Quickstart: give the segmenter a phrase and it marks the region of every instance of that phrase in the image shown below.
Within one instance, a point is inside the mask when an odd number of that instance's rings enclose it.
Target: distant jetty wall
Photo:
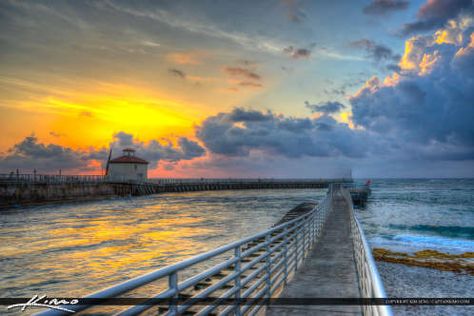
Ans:
[[[76,183],[64,184],[0,184],[0,208],[8,208],[14,206],[36,205],[46,203],[72,201],[80,201],[93,200],[120,195],[126,195],[131,191],[128,185],[123,186],[117,185],[113,185],[106,183],[88,183],[80,184]]]
[[[62,176],[16,175],[11,175],[0,176],[0,208],[6,208],[19,205],[27,205],[66,201],[79,201],[118,196],[135,196],[174,192],[183,192],[225,190],[268,189],[303,189],[312,188],[316,189],[328,187],[330,183],[352,182],[352,179],[168,179],[151,179],[146,182],[112,182],[101,176]]]

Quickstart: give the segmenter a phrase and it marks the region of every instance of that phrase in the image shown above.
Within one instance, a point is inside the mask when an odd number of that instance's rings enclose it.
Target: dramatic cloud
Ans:
[[[355,157],[363,157],[367,149],[365,140],[366,134],[351,130],[346,124],[336,122],[333,118],[325,115],[317,119],[286,117],[282,115],[276,115],[270,112],[262,112],[237,108],[228,113],[220,113],[205,120],[197,129],[197,136],[211,153],[229,156],[248,156],[254,151],[259,151],[268,155],[279,155],[290,158],[297,158],[305,156],[318,157],[334,157],[338,156]]]
[[[204,148],[200,146],[197,142],[189,140],[189,139],[182,137],[183,138],[179,138],[178,143],[181,153],[182,153],[181,160],[189,160],[203,156],[205,152]]]
[[[452,21],[449,26],[436,32],[434,36],[416,37],[407,40],[405,52],[399,63],[399,70],[383,80],[373,77],[351,98],[352,112],[350,118],[357,128],[352,129],[346,124],[335,121],[329,114],[339,111],[345,106],[337,102],[327,102],[313,105],[306,101],[307,107],[324,115],[316,119],[287,117],[283,115],[239,108],[207,118],[197,129],[197,136],[211,153],[228,157],[273,157],[280,156],[286,159],[306,157],[352,159],[368,162],[391,160],[408,162],[423,161],[432,165],[441,165],[439,161],[459,161],[460,167],[474,160],[474,126],[471,121],[474,115],[474,36],[470,23]],[[381,56],[392,56],[392,52]]]
[[[472,13],[473,8],[473,4],[472,0],[428,0],[419,10],[417,14],[417,20],[411,23],[405,24],[402,30],[402,34],[405,35],[411,34],[422,31],[432,30],[436,28],[441,27],[450,19],[457,17],[462,12],[468,12]]]
[[[168,70],[170,74],[171,74],[182,79],[186,79],[186,74],[181,70],[174,68],[172,68]]]
[[[350,43],[351,46],[356,48],[363,49],[371,59],[378,63],[387,61],[392,62],[398,62],[401,56],[394,54],[392,50],[388,47],[384,45],[376,43],[368,39],[359,39],[361,40],[354,41]]]
[[[106,149],[85,151],[81,150],[76,150],[58,145],[54,144],[46,144],[40,143],[35,135],[31,135],[26,137],[21,141],[8,150],[5,154],[0,155],[0,170],[7,172],[16,170],[18,168],[22,172],[32,172],[35,168],[39,173],[52,172],[56,173],[60,169],[65,170],[72,169],[80,171],[90,170],[89,165],[90,160],[99,159],[106,159]]]
[[[345,108],[345,107],[346,106],[339,102],[333,101],[324,102],[317,104],[311,104],[307,101],[305,101],[305,103],[306,107],[312,111],[313,113],[317,112],[322,113],[328,113],[326,114],[334,113],[338,112]]]
[[[474,159],[474,125],[471,121],[474,117],[474,49],[474,35],[471,24],[452,21],[449,27],[437,31],[434,36],[414,37],[407,41],[405,51],[400,63],[401,72],[389,76],[382,81],[374,77],[351,99],[354,123],[372,131],[389,134],[419,146],[425,146],[424,156],[441,157],[448,159]]]
[[[119,132],[114,135],[114,141],[111,145],[114,150],[115,155],[119,154],[121,149],[128,147],[134,148],[139,156],[147,160],[151,163],[150,167],[154,168],[160,160],[175,162],[183,160],[189,160],[205,155],[205,150],[196,142],[183,137],[178,139],[177,148],[171,142],[167,141],[163,144],[156,140],[152,140],[148,142],[143,142],[135,139],[133,135],[123,132]]]
[[[271,112],[265,113],[259,112],[261,111],[242,109],[244,108],[234,108],[232,112],[227,115],[227,118],[232,122],[253,122],[266,121],[270,120],[274,117],[273,116]]]
[[[311,54],[311,50],[306,48],[296,48],[292,46],[289,46],[283,49],[284,53],[285,53],[289,56],[294,59],[302,59],[309,58]]]
[[[76,172],[93,171],[97,172],[98,168],[105,163],[108,155],[108,149],[102,148],[74,149],[55,144],[47,144],[41,143],[35,135],[31,135],[16,144],[5,153],[0,155],[0,170],[3,172],[9,172],[14,171],[18,168],[23,172],[32,172],[34,168],[40,173],[56,173],[61,169],[67,172]],[[121,155],[121,150],[127,147],[131,147],[137,150],[137,155],[149,161],[151,169],[155,167],[159,161],[176,162],[183,160],[190,160],[194,158],[203,156],[206,150],[196,142],[183,137],[178,139],[176,147],[171,142],[167,141],[163,144],[156,140],[152,140],[148,142],[141,142],[135,139],[132,134],[121,132],[114,134],[114,139],[111,145],[114,157]]]
[[[393,12],[393,11],[404,10],[408,7],[409,2],[404,0],[372,0],[372,2],[363,9],[364,14],[378,15],[382,15]]]

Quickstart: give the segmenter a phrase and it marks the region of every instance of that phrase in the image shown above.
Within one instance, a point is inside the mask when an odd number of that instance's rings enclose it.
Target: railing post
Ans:
[[[169,306],[169,311],[167,315],[173,316],[177,315],[178,306],[177,301],[179,296],[178,289],[178,279],[177,272],[174,272],[169,275],[169,287],[171,290],[175,290],[175,294],[170,298],[171,300]]]
[[[309,217],[308,220],[308,252],[311,248],[312,244],[312,239],[313,235],[312,234],[312,217]]]
[[[302,251],[303,249],[302,257],[303,261],[306,256],[307,250],[307,229],[308,225],[306,220],[305,223],[303,225],[303,244]]]
[[[284,231],[284,281],[285,285],[287,284],[288,274],[288,230],[287,226],[285,226]]]
[[[312,231],[312,246],[313,248],[315,241],[316,243],[316,221],[317,215],[315,214],[319,213],[319,210],[315,210],[311,217]]]
[[[271,297],[271,260],[270,245],[270,241],[271,233],[270,235],[269,233],[265,235],[265,239],[266,247],[265,245],[266,253],[267,253],[265,265],[266,275],[266,297],[269,298]]]
[[[295,231],[295,271],[296,271],[298,267],[299,257],[298,253],[299,243],[299,234],[298,227]]]
[[[235,248],[235,258],[237,259],[234,266],[235,267],[234,271],[237,275],[235,279],[235,286],[238,290],[236,291],[235,298],[236,304],[235,315],[240,316],[241,314],[241,306],[240,302],[241,294],[241,250],[240,245]]]

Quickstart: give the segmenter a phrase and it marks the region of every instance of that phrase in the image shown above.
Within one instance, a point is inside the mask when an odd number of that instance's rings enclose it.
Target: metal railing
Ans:
[[[0,173],[0,183],[43,183],[52,184],[75,183],[117,182],[115,181],[123,182],[146,183],[158,185],[191,184],[238,184],[261,183],[314,183],[327,184],[337,182],[341,182],[348,183],[354,181],[348,178],[334,179],[308,178],[299,179],[269,178],[151,178],[144,180],[129,181],[128,179],[121,179],[116,177],[112,178],[102,175],[57,175],[33,173]]]
[[[349,178],[332,179],[312,178],[244,178],[149,178],[147,182],[158,184],[237,184],[260,183],[316,183],[327,184],[337,182],[346,183],[354,181]]]
[[[43,184],[55,184],[78,183],[101,183],[106,181],[106,177],[101,175],[57,175],[37,174],[33,173],[29,174],[23,173],[12,173],[6,174],[0,174],[0,183],[23,184],[36,184],[34,183]]]
[[[168,315],[176,315],[191,311],[201,315],[216,313],[220,315],[254,315],[262,308],[263,304],[256,304],[259,300],[272,297],[288,281],[301,264],[321,234],[327,216],[331,209],[331,190],[320,204],[309,212],[297,218],[247,238],[226,245],[175,264],[132,279],[117,285],[90,295],[86,298],[114,298],[126,295],[137,289],[154,282],[167,280],[167,285],[165,289],[153,296],[152,301],[170,299],[169,305],[161,307],[161,311]],[[179,281],[183,271],[201,263],[213,262],[213,266],[190,276],[183,281]],[[120,315],[136,315],[153,308],[153,304],[139,304],[120,312]],[[234,300],[235,304],[222,305],[216,304],[201,305],[198,300],[210,298],[220,300]],[[81,311],[94,307],[90,305],[67,305],[66,308],[76,311]],[[37,314],[42,316],[63,315],[60,311],[50,310]],[[184,301],[171,300],[177,299],[185,297]],[[238,304],[244,300],[246,304]]]
[[[376,264],[372,255],[370,247],[366,239],[361,225],[356,217],[350,193],[347,189],[342,189],[341,191],[345,199],[349,205],[351,216],[351,230],[353,241],[354,254],[361,294],[362,298],[387,298],[382,281],[377,269]],[[391,316],[392,312],[390,305],[363,305],[363,315],[376,315]]]
[[[240,184],[263,183],[273,183],[278,184],[283,183],[287,184],[298,183],[307,183],[328,184],[336,182],[347,183],[354,181],[350,178],[332,179],[310,178],[297,179],[297,178],[244,178],[151,178],[144,180],[137,179],[132,181],[126,178],[116,177],[111,178],[103,175],[57,175],[33,173],[18,173],[12,172],[10,173],[0,173],[0,183],[28,183],[62,184],[69,183],[90,183],[113,182],[162,185],[172,185],[187,184],[191,185],[212,184]]]

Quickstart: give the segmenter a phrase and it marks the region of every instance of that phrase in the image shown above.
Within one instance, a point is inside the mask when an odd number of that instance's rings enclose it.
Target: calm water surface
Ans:
[[[82,296],[127,279],[170,264],[269,228],[287,211],[298,204],[309,199],[319,199],[326,193],[321,190],[258,190],[252,191],[219,191],[167,194],[144,197],[55,206],[45,206],[0,212],[0,297],[29,297],[40,292],[51,296]]]

